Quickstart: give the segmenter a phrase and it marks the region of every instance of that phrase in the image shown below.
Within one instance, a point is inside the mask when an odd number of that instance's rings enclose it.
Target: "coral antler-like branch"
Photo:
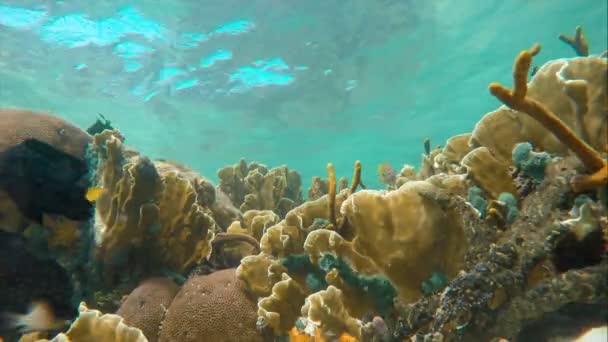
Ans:
[[[560,34],[558,38],[565,43],[572,47],[575,51],[578,56],[589,56],[589,48],[588,43],[583,32],[582,26],[578,25],[576,28],[574,37],[571,37],[564,34]]]
[[[572,189],[577,192],[593,189],[608,184],[608,166],[599,153],[581,139],[550,110],[541,103],[527,96],[527,77],[532,59],[540,50],[540,44],[535,44],[531,49],[522,51],[515,60],[513,73],[514,83],[514,88],[511,90],[498,83],[490,83],[489,88],[490,93],[510,108],[528,114],[556,136],[562,143],[575,153],[587,169],[593,173],[592,175],[582,175],[574,178],[572,182]]]
[[[334,168],[332,163],[327,163],[328,179],[328,218],[331,223],[337,228],[336,215],[335,205],[336,199],[336,176]]]
[[[361,163],[358,159],[355,163],[353,177],[351,186],[349,190],[349,195],[354,193],[359,185],[361,184]]]

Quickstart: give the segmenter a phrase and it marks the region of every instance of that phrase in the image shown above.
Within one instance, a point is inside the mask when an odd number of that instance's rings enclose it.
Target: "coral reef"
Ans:
[[[495,83],[490,84],[489,89],[491,93],[510,108],[520,111],[528,115],[542,125],[558,139],[565,146],[574,152],[589,172],[593,173],[590,175],[580,175],[572,180],[573,189],[578,192],[594,189],[608,184],[608,164],[598,152],[608,137],[606,131],[593,134],[589,134],[589,144],[576,135],[573,130],[544,104],[528,95],[527,76],[532,59],[540,50],[540,45],[536,44],[529,50],[522,51],[516,59],[513,73],[514,83],[514,89],[510,90],[499,84]],[[603,117],[597,118],[594,124],[600,124],[595,129],[605,127],[608,123],[604,109],[600,107],[597,115],[603,115]],[[590,109],[590,100],[583,104],[587,111],[576,111],[590,117],[594,114]],[[572,84],[571,81],[563,81],[565,89]],[[608,76],[605,72],[600,76],[605,81]],[[586,88],[586,84],[579,82],[575,84]],[[603,97],[605,102],[606,93],[597,97]],[[602,136],[605,140],[595,140]],[[606,66],[605,60],[599,59],[604,62],[604,70]],[[582,100],[587,100],[587,96],[583,96]],[[594,118],[585,118],[588,122]],[[599,146],[595,151],[593,146]],[[581,99],[580,97],[572,100]]]
[[[604,313],[608,297],[608,221],[606,204],[608,177],[605,143],[608,139],[606,59],[588,55],[588,48],[580,27],[574,38],[563,37],[581,57],[546,62],[528,81],[532,59],[540,50],[539,44],[521,52],[514,62],[513,90],[496,83],[489,84],[490,93],[505,104],[482,118],[471,132],[449,138],[444,146],[431,147],[431,139],[425,139],[420,169],[405,165],[398,173],[386,163],[377,168],[386,190],[367,190],[361,180],[361,162],[355,162],[350,186],[346,178],[338,179],[332,163],[327,163],[327,178],[314,177],[305,202],[302,197],[300,174],[284,166],[273,168],[243,161],[218,171],[218,186],[179,162],[149,159],[123,144],[125,139],[117,130],[103,129],[92,138],[80,130],[73,141],[61,135],[76,128],[43,114],[25,112],[25,133],[14,130],[22,123],[13,122],[0,142],[0,175],[11,175],[11,165],[24,150],[37,152],[36,163],[55,158],[77,171],[49,182],[67,187],[82,200],[89,185],[100,195],[91,198],[94,214],[91,224],[83,224],[91,216],[74,217],[48,206],[36,212],[30,209],[33,189],[28,189],[27,202],[5,183],[0,193],[0,239],[0,272],[18,276],[12,283],[0,278],[16,297],[0,299],[15,309],[30,293],[19,292],[16,284],[29,274],[17,267],[46,267],[49,281],[65,283],[61,294],[36,289],[50,300],[85,298],[93,306],[111,311],[128,291],[115,315],[104,315],[81,304],[79,317],[66,332],[51,341],[85,340],[170,341],[309,341],[456,341],[529,340],[536,325],[551,330],[556,315],[577,320],[579,330],[597,324],[595,316],[581,319],[576,310]],[[15,265],[2,261],[6,253],[22,258]],[[30,178],[18,180],[20,184],[37,185]],[[37,127],[31,117],[43,119]]]
[[[287,165],[269,169],[264,165],[254,162],[247,164],[243,159],[238,163],[231,166],[227,166],[219,170],[217,174],[220,180],[218,188],[228,196],[234,205],[239,206],[242,213],[248,210],[272,210],[282,217],[290,210],[302,202],[301,177],[296,171],[288,169]]]

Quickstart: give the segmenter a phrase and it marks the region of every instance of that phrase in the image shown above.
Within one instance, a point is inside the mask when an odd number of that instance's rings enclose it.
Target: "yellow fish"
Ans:
[[[97,187],[89,187],[85,195],[85,198],[90,202],[94,202],[98,200],[99,198],[105,191],[103,188]]]

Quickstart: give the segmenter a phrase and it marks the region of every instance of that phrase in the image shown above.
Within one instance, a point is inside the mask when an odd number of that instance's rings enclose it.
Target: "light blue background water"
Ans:
[[[168,1],[0,1],[0,105],[51,111],[85,128],[94,122],[96,113],[103,113],[124,133],[129,143],[150,156],[178,160],[214,179],[216,170],[243,157],[273,166],[285,164],[300,171],[306,183],[315,175],[325,176],[325,163],[333,162],[339,175],[351,176],[353,162],[359,158],[364,166],[364,182],[377,187],[377,164],[387,161],[397,168],[406,163],[419,165],[423,138],[430,137],[434,145],[443,144],[448,137],[470,131],[482,115],[500,105],[487,91],[488,82],[498,81],[511,85],[511,66],[516,53],[539,41],[544,47],[534,64],[575,54],[571,49],[556,38],[559,33],[573,34],[576,24],[584,27],[593,54],[606,50],[608,8],[605,0],[457,0],[293,1],[269,0]]]

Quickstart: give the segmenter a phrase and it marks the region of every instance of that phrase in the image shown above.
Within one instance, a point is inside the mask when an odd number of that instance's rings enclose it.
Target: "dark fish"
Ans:
[[[88,169],[85,162],[68,154],[64,153],[45,143],[35,139],[28,139],[0,154],[0,188],[6,191],[15,202],[23,214],[32,220],[42,222],[42,213],[61,215],[73,220],[80,221],[88,220],[92,214],[92,205],[85,197],[88,186]]]
[[[31,331],[52,331],[64,329],[67,319],[77,316],[77,308],[71,303],[74,292],[69,274],[54,261],[36,256],[28,249],[27,241],[18,233],[0,232],[0,335],[10,342],[21,333]]]
[[[112,125],[111,124],[110,120],[106,119],[101,113],[98,113],[98,117],[93,125],[92,125],[86,130],[90,135],[94,135],[102,132],[107,129],[110,130],[114,129]]]

